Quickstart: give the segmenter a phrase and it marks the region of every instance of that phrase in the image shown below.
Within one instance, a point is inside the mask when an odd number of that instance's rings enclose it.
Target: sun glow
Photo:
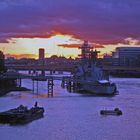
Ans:
[[[69,57],[75,57],[80,53],[78,49],[76,48],[66,48],[58,45],[63,44],[75,44],[81,42],[81,40],[77,39],[76,39],[70,35],[66,35],[58,34],[56,35],[54,35],[48,38],[12,38],[9,42],[8,44],[4,44],[2,45],[6,47],[5,48],[4,52],[5,54],[9,54],[13,56],[25,56],[29,57],[28,56],[36,58],[38,58],[38,52],[39,48],[44,48],[45,50],[45,56],[48,57],[49,57],[53,55]]]
[[[47,38],[13,38],[9,40],[9,43],[0,43],[0,47],[1,49],[7,57],[12,56],[12,57],[21,58],[38,58],[38,52],[39,48],[44,48],[45,50],[45,57],[49,57],[53,55],[68,57],[72,57],[73,58],[77,57],[80,53],[80,51],[78,48],[83,42],[82,40],[78,39],[75,38],[71,35],[55,34]],[[118,44],[114,45],[104,45],[101,47],[97,46],[96,42],[93,46],[100,52],[99,56],[102,57],[103,57],[104,54],[111,54],[111,52],[115,50],[116,47],[121,46]],[[96,44],[96,46],[94,45]]]

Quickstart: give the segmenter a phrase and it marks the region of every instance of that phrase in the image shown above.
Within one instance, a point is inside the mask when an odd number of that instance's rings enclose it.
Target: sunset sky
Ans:
[[[32,57],[37,58],[39,48],[45,48],[47,58],[48,56],[55,55],[71,56],[73,57],[77,56],[79,52],[78,47],[84,40],[88,40],[91,44],[103,53],[108,53],[114,49],[119,46],[140,46],[140,0],[69,0],[5,0],[0,0],[0,50],[4,51],[5,54],[13,55],[19,57]]]

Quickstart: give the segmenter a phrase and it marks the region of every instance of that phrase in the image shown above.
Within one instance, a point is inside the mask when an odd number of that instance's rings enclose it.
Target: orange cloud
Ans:
[[[105,48],[103,45],[99,44],[93,44],[94,48]]]
[[[80,44],[58,44],[59,47],[70,48],[78,48],[82,45]]]
[[[20,55],[12,54],[6,54],[6,57],[13,57],[17,59],[26,58],[37,58],[37,55],[33,54],[18,54]]]
[[[58,44],[59,47],[70,48],[78,48],[83,44]],[[104,46],[100,44],[93,43],[90,45],[94,48],[104,48]]]

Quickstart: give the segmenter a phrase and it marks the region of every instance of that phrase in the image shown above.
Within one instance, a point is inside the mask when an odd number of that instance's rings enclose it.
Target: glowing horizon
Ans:
[[[37,59],[38,57],[38,52],[39,48],[44,48],[45,50],[45,57],[49,57],[53,55],[62,56],[66,57],[66,58],[70,57],[75,58],[80,54],[80,50],[78,48],[82,45],[83,41],[83,40],[78,39],[75,37],[71,35],[58,33],[57,34],[53,34],[52,36],[44,38],[38,38],[40,37],[32,38],[13,38],[9,40],[9,43],[0,43],[0,47],[3,49],[1,49],[7,57],[24,58],[33,58]],[[98,49],[101,53],[100,52],[99,56],[103,56],[103,54],[109,54],[113,51],[114,51],[116,47],[133,45],[135,46],[139,46],[135,44],[137,43],[137,41],[132,39],[133,38],[128,38],[126,39],[127,43],[125,44],[120,43],[116,44],[106,44],[104,45],[98,44],[91,42],[90,44],[94,46],[94,48]]]
[[[0,44],[0,46],[4,46],[2,48],[2,52],[3,50],[5,54],[9,54],[9,56],[17,57],[17,58],[21,56],[24,57],[27,55],[28,58],[29,56],[34,58],[38,58],[38,52],[39,48],[44,48],[45,50],[45,57],[49,57],[53,55],[69,57],[73,57],[73,58],[77,56],[79,52],[78,48],[67,48],[59,46],[59,44],[71,44],[78,43],[81,41],[78,39],[73,38],[71,35],[56,34],[48,38],[11,38],[13,39],[9,40],[9,43],[6,43]]]

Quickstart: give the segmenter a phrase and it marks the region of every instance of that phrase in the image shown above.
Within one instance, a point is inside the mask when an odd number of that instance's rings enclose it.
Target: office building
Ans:
[[[45,52],[44,48],[39,48],[39,60],[44,60],[45,56]]]
[[[118,65],[123,66],[140,66],[140,47],[120,47],[116,48],[116,51],[112,53],[112,57],[115,58],[119,59],[118,60]]]
[[[2,51],[0,51],[0,72],[4,71],[5,69],[5,57]]]

